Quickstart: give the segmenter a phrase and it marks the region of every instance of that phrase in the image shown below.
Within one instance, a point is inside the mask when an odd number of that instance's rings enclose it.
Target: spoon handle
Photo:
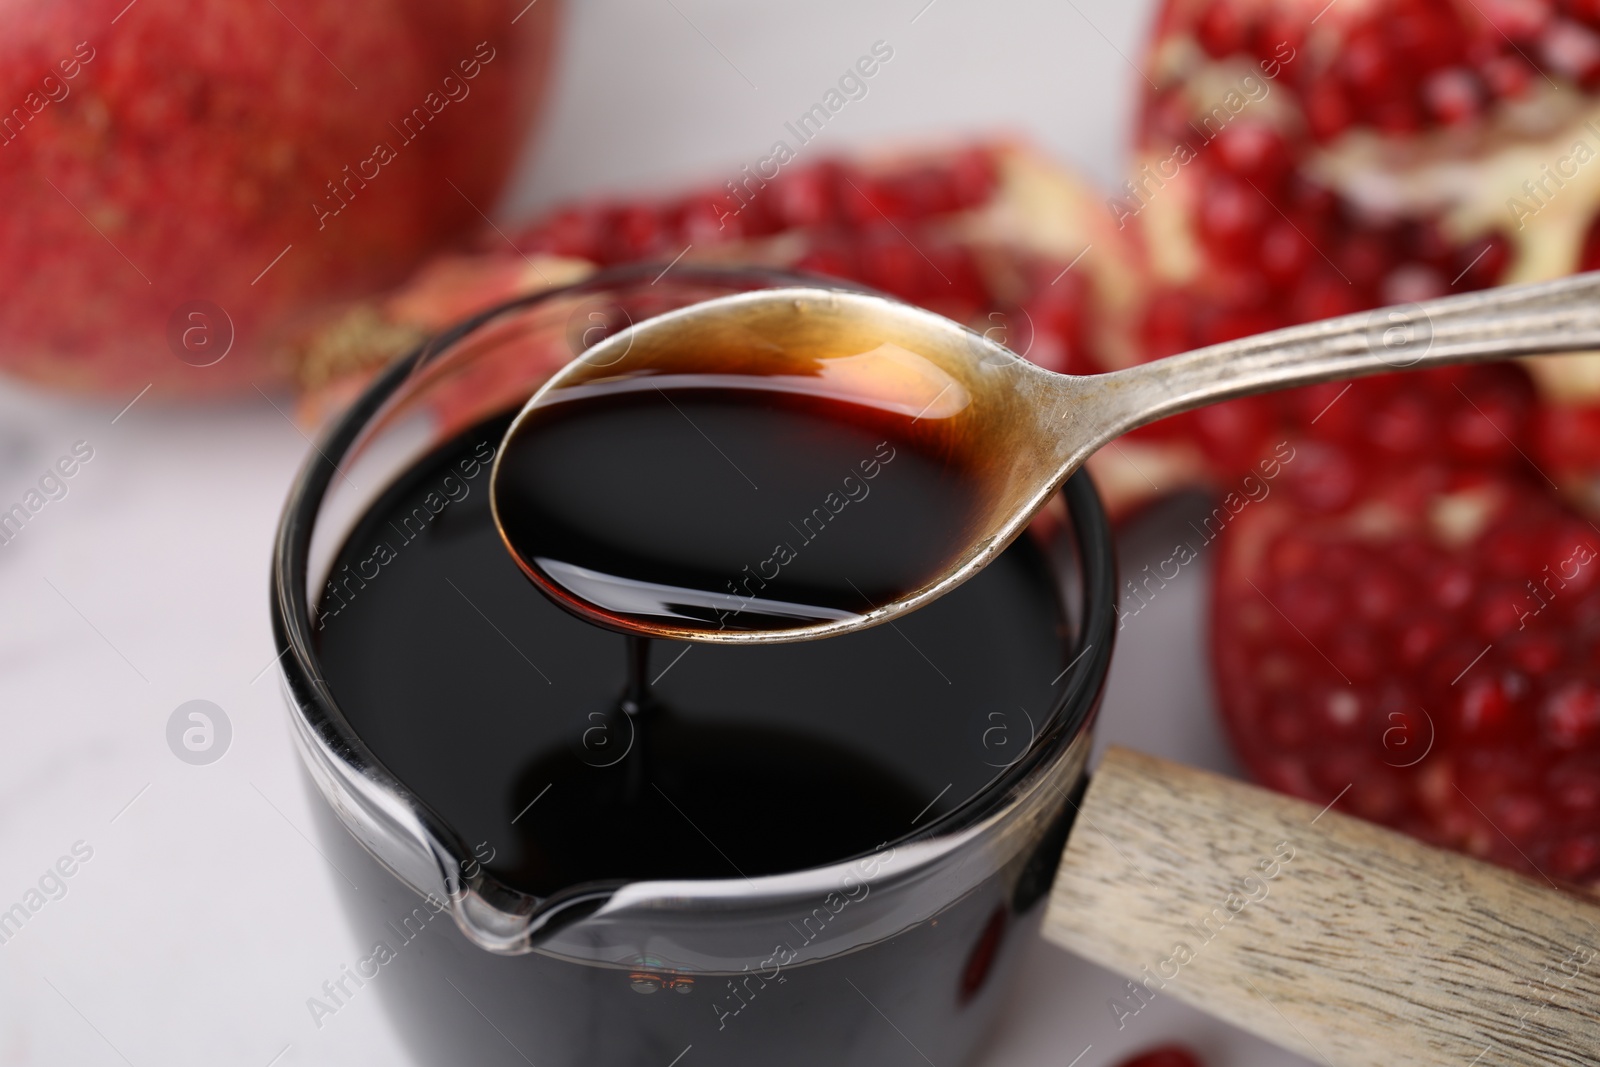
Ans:
[[[1262,392],[1389,371],[1537,354],[1600,350],[1600,271],[1553,281],[1480,291],[1359,313],[1218,344],[1094,378],[1114,404],[1107,422],[1108,438],[1157,419],[1216,402]]]
[[[1355,818],[1222,777],[1125,750],[1112,749],[1091,778],[1052,891],[1044,936],[1132,980],[1113,991],[1107,1025],[1135,1029],[1146,1004],[1170,995],[1329,1067],[1405,1064],[1420,1067],[1594,1065],[1600,1038],[1600,905],[1539,875],[1523,876],[1434,848]]]

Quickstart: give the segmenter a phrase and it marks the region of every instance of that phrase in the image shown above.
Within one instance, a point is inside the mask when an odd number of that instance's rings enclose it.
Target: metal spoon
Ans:
[[[505,539],[521,567],[571,610],[637,633],[700,642],[746,644],[794,642],[838,635],[886,623],[951,591],[996,557],[1070,476],[1099,448],[1136,427],[1201,406],[1267,391],[1389,371],[1600,348],[1600,271],[1555,281],[1477,292],[1337,318],[1228,342],[1101,375],[1077,376],[1045,371],[992,340],[936,314],[883,297],[821,288],[768,289],[712,300],[642,322],[600,342],[554,376],[529,402],[507,433],[508,442],[533,412],[568,390],[671,370],[693,369],[693,352],[737,343],[749,351],[808,352],[808,366],[885,352],[910,354],[917,363],[908,378],[899,355],[892,374],[879,375],[905,404],[923,400],[966,421],[959,432],[994,462],[987,466],[981,504],[950,554],[951,564],[916,588],[859,612],[779,629],[719,629],[625,620],[589,610],[568,590],[554,590],[533,562],[520,558],[511,537]],[[491,493],[498,525],[501,518],[503,448],[496,462]]]

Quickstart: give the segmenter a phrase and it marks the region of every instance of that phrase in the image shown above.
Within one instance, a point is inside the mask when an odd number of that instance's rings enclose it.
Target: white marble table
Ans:
[[[376,997],[354,1002],[318,1029],[304,1004],[324,979],[359,954],[334,902],[334,872],[319,854],[278,694],[266,613],[268,547],[279,504],[306,445],[298,430],[258,395],[206,410],[170,406],[154,391],[117,418],[124,402],[88,403],[0,385],[0,507],[19,499],[57,459],[85,440],[94,456],[0,554],[0,909],[19,901],[65,856],[58,892],[0,947],[0,1065],[390,1065],[407,1063]],[[1029,135],[1107,184],[1117,179],[1137,75],[1123,55],[1136,56],[1148,5],[1095,0],[1074,3],[820,0],[784,5],[733,0],[586,0],[574,4],[554,108],[503,212],[508,217],[586,188],[639,188],[720,174],[763,154],[787,119],[808,107],[855,57],[881,38],[896,56],[824,134],[827,149],[954,132],[1008,129]],[[1102,1067],[1127,1051],[1173,1037],[1194,1041],[1217,1067],[1264,1067],[1302,1062],[1163,1000],[1119,1031],[1106,1003],[1121,982],[1040,942],[982,1061],[985,1067]],[[1198,572],[1166,593],[1123,634],[1101,736],[1213,768],[1229,766],[1213,723],[1197,635],[1204,579]],[[167,721],[179,704],[201,698],[223,708],[233,731],[225,757],[205,767],[179,761],[167,745]],[[1175,520],[1152,517],[1123,546],[1133,560]]]

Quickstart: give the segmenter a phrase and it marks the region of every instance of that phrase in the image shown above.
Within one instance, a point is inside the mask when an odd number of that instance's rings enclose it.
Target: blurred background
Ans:
[[[359,13],[302,2],[218,17],[215,3],[121,0],[66,9],[29,2],[0,15],[8,32],[0,241],[0,583],[0,909],[24,901],[62,856],[75,867],[0,947],[0,1064],[405,1064],[376,995],[315,1025],[305,1000],[361,950],[346,929],[286,728],[266,610],[268,552],[281,501],[320,424],[392,355],[473,307],[626,259],[745,258],[843,272],[984,327],[1057,370],[1093,371],[1295,321],[1585,267],[1600,173],[1587,93],[1600,73],[1600,43],[1579,4],[1175,3],[1155,46],[1156,3],[912,0],[752,5],[723,0],[592,0]],[[1236,489],[1252,501],[1276,443],[1298,442],[1272,528],[1314,528],[1359,604],[1281,569],[1283,618],[1323,628],[1353,697],[1330,697],[1321,661],[1268,636],[1212,572],[1253,574],[1259,560],[1222,548],[1128,599],[1098,740],[1242,775],[1495,859],[1586,881],[1600,869],[1599,695],[1588,676],[1589,577],[1571,577],[1541,623],[1571,635],[1556,651],[1507,635],[1536,610],[1522,587],[1572,554],[1549,530],[1586,540],[1594,373],[1506,370],[1241,408],[1108,449],[1095,472],[1120,515],[1123,574],[1149,575]],[[1119,1026],[1120,979],[1039,942],[982,1064],[1103,1066],[1170,1039],[1193,1045],[1212,1066],[1284,1067],[1301,1061],[1162,998]],[[1233,747],[1215,705],[1206,643],[1215,623],[1288,672],[1278,690],[1224,660]],[[1415,561],[1396,576],[1339,540],[1379,504]],[[1428,735],[1455,755],[1425,765],[1475,793],[1479,815],[1427,803],[1408,749]],[[827,157],[858,158],[866,208],[831,199]],[[183,709],[203,711],[216,731],[201,753],[182,743]],[[1470,519],[1446,544],[1424,520],[1443,509]],[[948,291],[877,224],[905,233]],[[750,171],[789,179],[757,197]],[[1442,632],[1451,605],[1466,632]]]

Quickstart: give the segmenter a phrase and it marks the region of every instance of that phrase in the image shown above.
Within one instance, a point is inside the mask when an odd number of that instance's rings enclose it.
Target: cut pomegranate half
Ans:
[[[380,366],[417,340],[471,312],[540,288],[575,280],[599,268],[643,262],[763,266],[804,271],[859,282],[950,316],[1052,369],[1089,373],[1136,361],[1135,329],[1143,294],[1137,244],[1105,215],[1099,196],[1067,171],[1016,143],[984,143],[853,161],[827,159],[785,167],[767,181],[750,172],[725,185],[665,198],[595,200],[559,206],[506,236],[488,233],[477,254],[438,258],[385,300],[353,307],[343,320],[309,339],[299,360],[310,395],[307,411],[312,419],[348,398]],[[1193,450],[1165,448],[1142,457],[1137,442],[1096,466],[1103,494],[1115,512],[1195,476],[1200,460]]]
[[[1600,681],[1593,664],[1600,645],[1600,530],[1538,484],[1496,474],[1429,463],[1389,474],[1347,507],[1331,511],[1322,506],[1316,468],[1301,466],[1308,444],[1286,465],[1280,493],[1239,511],[1220,540],[1210,631],[1213,669],[1231,742],[1253,776],[1272,787],[1394,827],[1426,840],[1533,874],[1589,884],[1600,882]]]
[[[1146,69],[1158,88],[1145,94],[1132,175],[1109,204],[1113,216],[1146,238],[1154,292],[1141,330],[1149,358],[1286,325],[1496,285],[1551,278],[1600,264],[1600,5],[1530,0],[1405,0],[1327,4],[1325,0],[1170,0],[1160,14]],[[1600,359],[1565,356],[1524,361],[1556,426],[1518,445],[1575,498],[1600,503],[1600,413]],[[1265,421],[1316,440],[1327,427],[1310,419],[1321,408],[1302,396],[1285,396],[1151,431],[1197,440],[1224,474],[1260,453],[1248,436]],[[1449,384],[1418,377],[1381,389],[1386,402],[1438,406]],[[1505,374],[1506,403],[1521,405],[1522,384]]]
[[[1600,545],[1600,534],[1549,490],[1600,514],[1600,362],[1569,356],[1375,378],[1258,398],[1198,412],[1152,432],[1200,445],[1219,481],[1231,486],[1281,445],[1295,449],[1277,494],[1240,512],[1222,540],[1209,639],[1228,732],[1250,772],[1271,786],[1350,811],[1497,862],[1588,883],[1600,879],[1600,757],[1588,721],[1600,702],[1591,655],[1600,634],[1600,602],[1589,563],[1568,576],[1574,551]],[[1535,0],[1401,0],[1330,4],[1322,0],[1170,0],[1160,15],[1146,70],[1159,87],[1144,99],[1135,172],[1109,209],[1146,240],[1154,291],[1141,327],[1148,358],[1308,320],[1600,267],[1600,133],[1600,6]]]

